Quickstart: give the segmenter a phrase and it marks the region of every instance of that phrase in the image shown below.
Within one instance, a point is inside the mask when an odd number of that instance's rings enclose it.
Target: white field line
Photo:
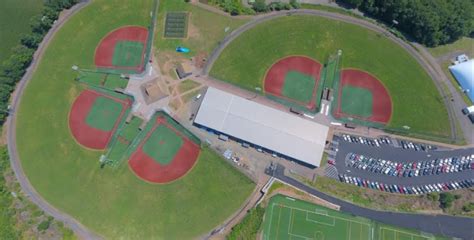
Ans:
[[[388,230],[393,231],[395,233],[402,233],[410,235],[413,240],[414,235],[415,236],[420,237],[427,239],[432,239],[432,238],[424,236],[420,234],[415,234],[403,231],[397,230],[392,228],[386,227],[381,227],[380,230],[380,235],[383,236],[382,233],[383,231]]]

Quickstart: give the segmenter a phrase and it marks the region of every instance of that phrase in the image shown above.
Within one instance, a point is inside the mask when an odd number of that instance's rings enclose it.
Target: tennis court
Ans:
[[[164,31],[164,37],[167,38],[186,38],[187,34],[187,29],[188,13],[186,12],[168,12],[166,15]]]

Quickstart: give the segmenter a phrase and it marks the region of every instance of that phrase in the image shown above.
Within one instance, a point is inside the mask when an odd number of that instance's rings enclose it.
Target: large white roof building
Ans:
[[[299,117],[289,113],[280,111],[223,91],[213,88],[208,88],[195,119],[194,123],[219,132],[224,134],[278,153],[313,166],[319,166],[323,153],[328,132],[328,127]]]

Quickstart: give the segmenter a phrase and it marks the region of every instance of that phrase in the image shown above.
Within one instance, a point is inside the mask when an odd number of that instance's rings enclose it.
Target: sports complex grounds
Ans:
[[[264,17],[236,17],[204,7],[201,3],[170,0],[94,0],[86,3],[54,32],[25,89],[15,113],[15,146],[23,173],[40,199],[95,236],[106,239],[201,239],[225,237],[260,202],[265,211],[259,232],[262,239],[432,240],[452,237],[387,224],[286,196],[284,191],[269,198],[263,188],[275,178],[267,170],[278,163],[288,168],[287,174],[302,182],[308,183],[326,175],[325,169],[329,153],[334,152],[333,136],[349,125],[358,130],[377,134],[396,133],[453,143],[448,110],[443,104],[441,95],[424,67],[398,43],[380,33],[353,23],[319,15],[317,11],[302,10],[293,14],[277,13]],[[316,197],[305,191],[304,196]]]

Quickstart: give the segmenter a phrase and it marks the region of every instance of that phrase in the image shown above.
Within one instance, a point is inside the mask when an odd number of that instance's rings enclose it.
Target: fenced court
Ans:
[[[283,104],[302,111],[317,112],[319,107],[322,89],[319,87],[321,67],[320,63],[310,58],[302,56],[290,56],[279,60],[270,67],[265,76],[264,83],[263,85],[265,94],[270,98]]]
[[[186,38],[187,36],[188,13],[186,12],[168,12],[166,15],[164,31],[164,37],[167,38]]]
[[[85,90],[77,97],[72,106],[69,116],[69,126],[72,134],[78,143],[86,147],[93,149],[105,149],[116,131],[125,121],[125,116],[129,113],[132,102],[127,96],[118,94],[104,92],[97,89],[91,90]]]
[[[302,201],[293,199],[282,195],[277,195],[271,199],[267,208],[264,225],[264,240],[287,239],[300,239],[307,240],[311,239],[318,240],[338,239],[351,240],[373,240],[371,222],[366,219],[343,214],[339,212]]]
[[[112,140],[110,144],[104,160],[108,164],[112,166],[117,166],[121,163],[123,159],[127,159],[130,155],[133,150],[134,150],[132,146],[140,132],[139,128],[142,122],[141,118],[133,117],[130,122],[125,124],[122,128],[118,130],[117,136]]]
[[[138,144],[128,163],[133,172],[140,178],[151,183],[166,183],[178,179],[187,173],[194,165],[197,160],[200,150],[200,140],[196,137],[191,137],[190,133],[181,126],[170,117],[162,112],[158,112],[152,118],[135,142]]]
[[[113,91],[118,88],[125,89],[127,85],[129,80],[124,75],[113,73],[97,71],[80,70],[79,75],[76,79],[78,81],[94,87],[104,88]]]

